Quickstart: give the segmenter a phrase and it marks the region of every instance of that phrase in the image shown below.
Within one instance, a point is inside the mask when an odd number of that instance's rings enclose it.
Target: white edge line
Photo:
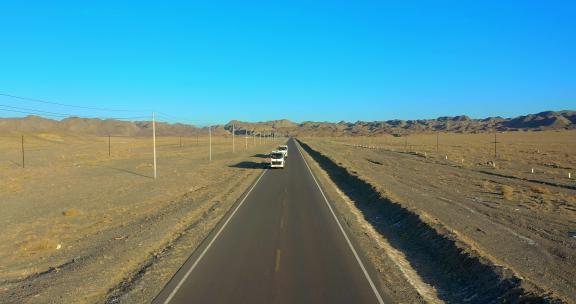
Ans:
[[[334,218],[339,228],[346,240],[357,261],[370,285],[377,299],[380,304],[384,304],[385,303],[371,278],[366,269],[345,231],[342,226],[335,213],[327,198],[314,175],[311,170],[305,158],[302,153],[301,148],[299,143],[297,143],[298,150],[303,159],[305,164],[314,180],[317,186],[325,201],[325,202]]]
[[[199,263],[200,261],[226,226],[233,217],[238,210],[243,204],[252,191],[259,182],[260,180],[269,169],[265,169],[263,173],[259,177],[253,185],[246,194],[240,203],[236,207],[231,214],[217,232],[195,261],[182,278],[163,303],[168,304],[176,294],[183,284],[184,282]]]

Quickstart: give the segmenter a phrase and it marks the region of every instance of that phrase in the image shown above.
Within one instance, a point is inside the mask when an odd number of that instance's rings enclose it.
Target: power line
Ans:
[[[73,105],[62,103],[43,100],[25,97],[8,94],[4,93],[0,93],[0,96],[4,96],[6,97],[29,101],[34,102],[48,104],[74,108],[94,110],[100,111],[121,112],[153,112],[150,110],[138,110],[116,109],[104,108],[96,107],[92,107]]]
[[[149,118],[148,116],[128,117],[109,118],[102,116],[87,116],[65,113],[61,113],[18,107],[7,105],[0,105],[8,109],[1,109],[4,111],[33,115],[41,115],[51,117],[63,118],[68,117],[90,118],[107,119],[127,120],[134,119],[144,119]],[[99,111],[120,112],[131,112],[135,113],[154,112],[151,110],[139,110],[115,109],[86,106],[81,106],[32,98],[13,95],[0,92],[0,96],[33,102],[60,106],[73,108]],[[190,124],[215,124],[211,121],[205,120],[197,120],[187,119],[170,115],[162,112],[155,112],[167,120],[178,122],[182,122]]]
[[[6,112],[19,113],[31,115],[33,115],[36,113],[24,112],[25,111],[12,110],[0,109],[0,111]],[[48,114],[44,114],[43,116],[58,118],[63,118],[60,116],[50,115]]]
[[[43,114],[47,114],[53,116],[60,116],[65,117],[70,116],[70,115],[62,113],[58,113],[54,112],[46,111],[32,109],[19,107],[15,107],[13,106],[0,104],[0,107],[2,107],[19,110],[26,111],[30,111]]]
[[[103,119],[100,117],[92,117],[82,116],[66,113],[61,113],[32,109],[28,108],[16,107],[8,105],[0,104],[0,107],[4,107],[1,110],[13,112],[26,114],[33,115],[42,115],[61,118],[71,117],[86,118],[90,118]],[[148,116],[139,116],[137,117],[126,117],[106,118],[109,119],[124,120],[131,119],[135,119],[148,118]]]

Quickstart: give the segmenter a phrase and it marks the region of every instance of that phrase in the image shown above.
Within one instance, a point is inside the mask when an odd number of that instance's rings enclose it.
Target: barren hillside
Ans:
[[[212,131],[216,134],[231,134],[233,127],[237,135],[247,135],[258,134],[269,135],[274,133],[278,134],[296,136],[373,136],[383,134],[390,134],[399,135],[412,133],[435,132],[476,133],[498,131],[506,131],[529,130],[534,131],[576,129],[576,111],[548,111],[511,118],[491,117],[483,119],[473,119],[467,116],[441,117],[434,119],[406,120],[393,120],[366,122],[362,121],[354,122],[308,122],[296,123],[286,119],[261,122],[245,122],[233,120],[224,125],[214,125]],[[151,121],[122,121],[110,119],[103,120],[72,117],[60,121],[34,116],[29,116],[24,118],[0,118],[0,133],[33,132],[68,132],[103,136],[107,135],[126,136],[141,136],[151,134]],[[158,134],[166,136],[187,136],[207,133],[207,127],[197,127],[192,125],[180,124],[158,123]]]

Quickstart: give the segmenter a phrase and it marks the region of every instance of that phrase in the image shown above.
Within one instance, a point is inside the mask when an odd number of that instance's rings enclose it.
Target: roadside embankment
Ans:
[[[547,303],[561,302],[557,297],[572,302],[570,282],[562,286],[551,284],[540,284],[540,280],[531,279],[543,273],[535,270],[543,266],[526,263],[532,259],[551,263],[543,247],[522,230],[515,231],[507,225],[494,222],[481,210],[459,204],[453,194],[462,191],[459,184],[454,184],[445,189],[422,183],[414,177],[422,174],[422,165],[411,160],[396,159],[394,154],[381,155],[377,152],[369,150],[361,153],[317,139],[299,139],[302,147],[337,188],[337,192],[352,203],[368,227],[363,228],[367,235],[371,229],[378,233],[371,237],[390,245],[390,250],[400,255],[396,267],[405,268],[404,275],[427,301],[434,301],[435,297],[442,301],[454,303],[491,303],[514,302]],[[501,250],[492,250],[491,242],[487,244],[476,234],[481,234],[500,244]],[[563,281],[562,273],[546,272],[547,277],[556,277],[554,281]],[[426,180],[443,179],[432,175],[438,170],[428,170],[425,176]],[[523,263],[506,263],[510,259],[523,258]],[[464,184],[474,182],[469,179],[459,181]],[[373,260],[383,259],[371,253]],[[402,180],[403,174],[411,175],[406,180]],[[391,252],[380,252],[383,257]],[[568,260],[563,267],[570,267]],[[394,188],[397,183],[404,186]],[[388,166],[394,162],[397,166]]]

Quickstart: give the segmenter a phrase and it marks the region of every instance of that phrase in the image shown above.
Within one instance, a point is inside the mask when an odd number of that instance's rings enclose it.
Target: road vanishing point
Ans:
[[[374,269],[361,254],[324,194],[294,139],[288,141],[289,155],[285,169],[264,170],[256,181],[190,257],[154,300],[154,304],[212,303],[388,303],[380,289]]]

